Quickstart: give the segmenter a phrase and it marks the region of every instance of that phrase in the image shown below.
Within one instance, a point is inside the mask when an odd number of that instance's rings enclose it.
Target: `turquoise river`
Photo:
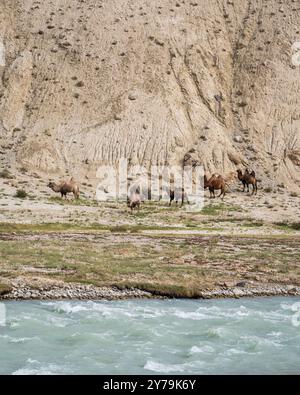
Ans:
[[[0,374],[257,374],[300,374],[300,298],[292,297],[271,297],[269,298],[206,300],[138,300],[113,301],[9,301],[0,303]]]

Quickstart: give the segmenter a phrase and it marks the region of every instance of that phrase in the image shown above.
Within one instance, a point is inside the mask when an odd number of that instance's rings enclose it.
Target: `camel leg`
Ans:
[[[181,204],[180,208],[181,207],[184,205],[184,197],[182,197]]]
[[[224,198],[225,194],[225,190],[222,189],[220,195],[217,197],[221,197],[222,201]],[[223,198],[222,196],[223,194]]]
[[[255,184],[257,183],[253,184],[253,193],[251,193],[256,195],[257,193],[257,184]]]

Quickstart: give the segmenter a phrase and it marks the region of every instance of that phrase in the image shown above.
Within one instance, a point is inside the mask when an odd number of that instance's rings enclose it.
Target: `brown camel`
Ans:
[[[249,192],[249,185],[252,185],[253,189],[252,190],[252,196],[254,193],[257,194],[257,189],[258,189],[257,185],[257,181],[256,176],[254,171],[253,171],[250,173],[248,169],[245,169],[245,171],[243,175],[242,172],[239,168],[237,171],[238,179],[242,182],[243,186],[243,193],[245,190],[246,185],[247,187],[247,192]]]
[[[52,189],[54,192],[61,193],[61,197],[65,196],[66,199],[68,193],[73,193],[75,198],[78,199],[79,197],[79,189],[78,184],[74,181],[73,177],[68,181],[62,181],[58,184],[57,184],[54,182],[49,182],[48,187]]]
[[[218,176],[214,174],[208,181],[206,174],[205,176],[204,174],[204,189],[209,188],[210,194],[210,198],[215,198],[215,190],[221,190],[221,192],[219,196],[217,197],[222,197],[222,201],[224,199],[225,193],[225,188],[226,184],[224,178],[220,175]]]

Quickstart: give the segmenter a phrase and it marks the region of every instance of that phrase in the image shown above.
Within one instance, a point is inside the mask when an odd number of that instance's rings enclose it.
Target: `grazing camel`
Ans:
[[[237,171],[237,175],[239,180],[243,185],[243,192],[245,191],[245,187],[247,183],[246,182],[246,175],[250,174],[249,173],[248,169],[246,169],[244,175],[243,174],[241,170],[239,168]],[[249,193],[249,187],[247,184],[248,190]]]
[[[54,192],[61,193],[61,197],[65,196],[65,199],[67,199],[67,194],[72,192],[74,196],[77,200],[79,197],[79,189],[78,184],[74,181],[73,177],[68,181],[61,181],[58,185],[54,182],[49,182],[48,187],[52,189]]]
[[[247,192],[249,192],[249,185],[252,185],[253,189],[252,190],[252,196],[254,193],[257,194],[257,189],[258,189],[257,185],[257,181],[256,176],[254,171],[251,172],[251,174],[247,168],[244,173],[243,175],[242,172],[239,168],[237,171],[238,179],[242,182],[243,186],[243,193],[245,190],[246,185],[247,187]]]
[[[217,197],[222,197],[222,201],[224,199],[225,193],[225,188],[226,184],[224,178],[220,175],[218,176],[214,174],[208,181],[206,174],[205,176],[204,174],[204,189],[209,188],[210,194],[210,198],[215,198],[215,190],[221,190],[221,192],[219,196]]]
[[[130,198],[128,195],[127,198],[127,206],[131,209],[131,213],[135,207],[138,211],[140,210],[141,198],[139,187],[136,191],[130,194]]]

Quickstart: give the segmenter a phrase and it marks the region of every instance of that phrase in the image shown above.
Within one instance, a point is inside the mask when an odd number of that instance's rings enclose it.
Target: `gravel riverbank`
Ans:
[[[145,298],[172,297],[167,294],[161,295],[134,288],[126,289],[122,290],[115,287],[96,287],[92,285],[70,284],[65,285],[53,286],[50,288],[33,288],[29,286],[13,287],[12,291],[0,296],[0,300],[60,300],[64,299],[73,300],[118,300],[136,298]],[[289,285],[265,285],[249,287],[243,285],[225,289],[221,289],[199,292],[198,298],[208,299],[219,298],[233,298],[263,296],[300,296],[300,287]]]
[[[42,287],[38,289],[27,286],[17,287],[13,287],[12,291],[1,296],[0,299],[11,300],[53,300],[68,299],[91,300],[101,299],[112,300],[116,300],[134,298],[145,298],[153,296],[148,292],[137,289],[127,289],[121,290],[115,287],[96,287],[92,285],[70,284],[61,286],[54,286],[50,288],[44,288]]]

